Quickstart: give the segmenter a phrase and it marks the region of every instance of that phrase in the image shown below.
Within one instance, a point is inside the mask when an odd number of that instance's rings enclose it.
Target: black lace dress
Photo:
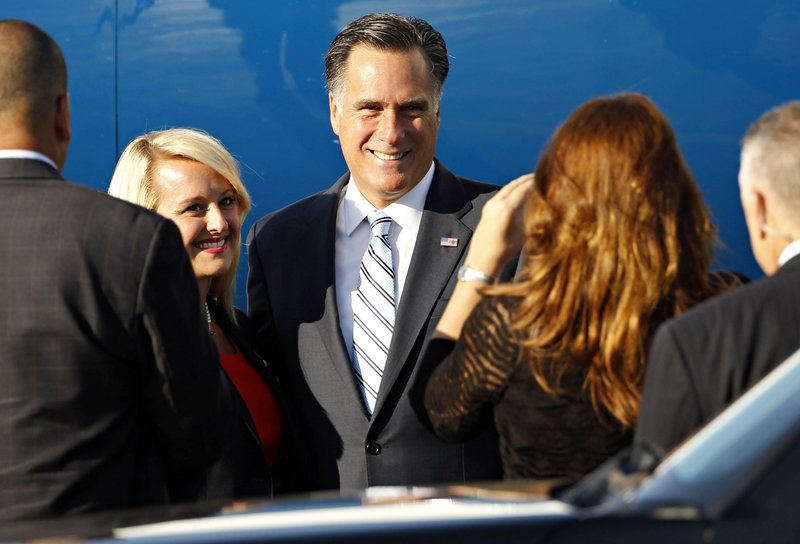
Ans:
[[[592,408],[588,395],[582,392],[583,374],[575,372],[564,376],[561,386],[563,393],[556,395],[548,394],[538,385],[509,325],[516,299],[508,297],[487,297],[482,300],[467,320],[458,342],[436,340],[427,353],[432,357],[441,357],[442,351],[452,348],[430,377],[425,392],[425,407],[436,434],[445,441],[458,442],[469,439],[494,421],[496,427],[505,478],[561,478],[575,480],[589,472],[609,457],[631,443],[632,433],[614,425],[608,416],[603,424]]]

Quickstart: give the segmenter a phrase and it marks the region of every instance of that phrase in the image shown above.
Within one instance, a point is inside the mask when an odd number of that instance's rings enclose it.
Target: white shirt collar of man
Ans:
[[[402,228],[407,228],[412,225],[418,225],[432,181],[435,169],[434,162],[420,182],[411,190],[396,201],[382,210],[397,224]],[[352,235],[353,231],[357,228],[368,214],[375,210],[374,206],[367,201],[354,182],[351,174],[349,182],[346,188],[343,201],[344,221],[344,229],[348,236]]]
[[[53,160],[41,153],[32,150],[10,149],[0,149],[0,159],[26,159],[37,160],[45,163],[57,170],[59,170]]]
[[[796,256],[800,254],[800,240],[795,240],[785,247],[781,253],[778,259],[778,263],[779,267],[782,266],[791,259]]]

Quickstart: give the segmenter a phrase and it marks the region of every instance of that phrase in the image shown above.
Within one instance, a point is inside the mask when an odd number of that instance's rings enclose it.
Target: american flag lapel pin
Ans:
[[[457,247],[459,239],[458,238],[446,237],[442,237],[440,240],[440,246],[443,247]]]

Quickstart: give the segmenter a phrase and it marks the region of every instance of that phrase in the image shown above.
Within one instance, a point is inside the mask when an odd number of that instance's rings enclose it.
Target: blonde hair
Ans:
[[[696,183],[680,153],[673,130],[661,112],[646,98],[635,93],[593,99],[575,110],[552,137],[537,166],[535,186],[527,202],[525,221],[526,234],[525,265],[518,283],[503,285],[487,291],[491,295],[511,295],[521,299],[511,324],[528,353],[533,374],[545,391],[558,392],[561,378],[571,369],[586,372],[583,384],[601,421],[607,413],[624,427],[634,427],[638,414],[643,370],[652,335],[659,324],[708,296],[713,289],[709,273],[717,233]]]
[[[155,210],[158,205],[158,193],[152,180],[156,162],[160,160],[178,158],[196,161],[210,168],[228,181],[236,192],[240,220],[242,224],[251,206],[251,199],[241,179],[238,163],[219,140],[201,130],[189,128],[175,128],[150,132],[138,137],[128,144],[119,159],[108,189],[109,195]],[[233,303],[235,280],[241,249],[241,241],[234,249],[234,256],[231,268],[225,275],[213,279],[209,293],[234,321]]]

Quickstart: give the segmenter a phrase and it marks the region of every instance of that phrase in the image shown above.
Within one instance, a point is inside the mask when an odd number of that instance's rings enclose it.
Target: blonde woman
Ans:
[[[270,495],[274,484],[271,472],[286,464],[287,409],[276,380],[267,365],[251,348],[245,332],[246,316],[233,308],[233,286],[240,256],[242,223],[250,208],[250,198],[240,178],[238,163],[218,140],[204,132],[195,129],[178,128],[152,132],[135,138],[122,153],[109,186],[109,194],[148,208],[174,221],[179,229],[194,271],[208,321],[208,331],[216,344],[221,364],[240,395],[240,431],[209,475],[207,482],[197,482],[200,488],[177,498],[226,498]]]

